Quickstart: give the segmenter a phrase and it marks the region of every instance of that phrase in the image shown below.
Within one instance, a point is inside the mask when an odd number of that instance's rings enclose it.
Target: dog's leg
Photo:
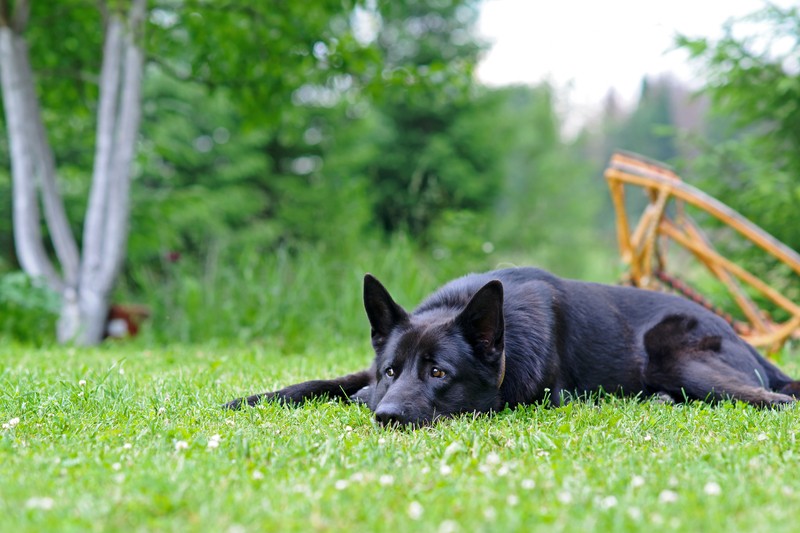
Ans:
[[[754,383],[746,378],[739,369],[733,369],[718,359],[714,359],[715,353],[711,354],[694,354],[697,358],[691,361],[687,361],[681,370],[683,387],[688,397],[698,399],[717,400],[724,400],[729,399],[742,401],[758,407],[770,407],[795,402],[792,396],[778,392],[774,392]]]
[[[245,404],[253,406],[266,399],[275,399],[290,404],[300,403],[308,399],[323,397],[349,400],[358,393],[357,400],[361,401],[375,373],[369,369],[330,380],[314,380],[292,385],[277,391],[257,394],[244,398],[237,398],[223,405],[224,408],[233,409],[239,409]]]
[[[719,353],[690,352],[691,360],[685,357],[669,367],[657,369],[650,367],[647,372],[647,379],[649,387],[660,390],[653,396],[662,401],[666,396],[676,401],[692,400],[719,401],[731,399],[742,401],[758,407],[769,407],[794,402],[795,398],[790,391],[783,389],[779,392],[769,390],[757,384],[757,374],[753,374],[753,379],[747,379],[739,369],[732,368],[719,359]]]
[[[671,315],[646,333],[644,338],[648,361],[644,376],[648,390],[665,392],[678,402],[687,399],[714,401],[729,399],[739,400],[760,407],[775,406],[795,401],[794,394],[800,391],[800,384],[792,390],[793,381],[777,392],[770,390],[770,368],[764,366],[747,345],[735,338],[725,338],[714,335],[702,336],[699,321],[693,317],[682,315]]]

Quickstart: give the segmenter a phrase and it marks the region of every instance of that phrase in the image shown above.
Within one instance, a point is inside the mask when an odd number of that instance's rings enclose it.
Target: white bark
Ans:
[[[40,214],[36,190],[36,167],[35,158],[37,151],[32,142],[36,135],[33,117],[31,117],[28,103],[31,87],[26,86],[23,62],[27,59],[19,54],[24,50],[24,43],[18,44],[22,39],[9,26],[0,26],[0,75],[3,92],[3,100],[8,132],[11,157],[13,196],[13,220],[15,245],[21,266],[31,276],[45,278],[54,289],[59,290],[63,289],[63,282],[48,257],[42,241]]]
[[[146,0],[134,0],[128,20],[128,30],[123,37],[124,62],[122,69],[120,108],[112,163],[108,177],[110,184],[106,210],[107,214],[106,234],[103,245],[103,263],[100,278],[100,282],[103,287],[112,287],[123,262],[128,235],[130,184],[138,137],[141,114],[141,91],[144,59],[141,44],[141,34],[145,13]]]
[[[79,344],[86,345],[92,345],[97,344],[103,340],[108,316],[110,291],[95,290],[92,286],[82,287],[78,295],[78,306],[79,318],[78,331],[70,338]],[[69,311],[69,309],[62,309],[62,314]],[[68,320],[72,317],[64,317]]]
[[[20,62],[20,71],[26,94],[26,114],[31,122],[30,130],[32,137],[30,141],[36,157],[35,162],[41,190],[45,218],[54,248],[60,264],[65,285],[75,287],[78,281],[79,252],[67,218],[62,198],[58,188],[54,156],[46,134],[35,90],[26,43],[21,39],[17,39],[18,55]]]
[[[62,294],[61,308],[59,318],[57,325],[57,338],[59,342],[66,342],[76,338],[77,332],[80,331],[81,323],[81,319],[80,306],[78,298],[78,291],[72,287],[66,287]]]
[[[122,33],[123,25],[118,15],[114,14],[110,17],[106,31],[100,80],[94,167],[88,205],[84,223],[81,274],[81,281],[95,279],[101,269],[103,245],[105,234],[110,169],[113,155],[116,125],[122,43]]]

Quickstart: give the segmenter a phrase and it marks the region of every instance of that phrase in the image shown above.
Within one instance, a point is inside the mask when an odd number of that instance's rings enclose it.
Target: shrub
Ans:
[[[23,271],[13,271],[0,276],[0,336],[12,338],[21,342],[41,345],[50,343],[55,340],[55,324],[59,308],[59,295],[50,289],[42,280],[29,277]]]

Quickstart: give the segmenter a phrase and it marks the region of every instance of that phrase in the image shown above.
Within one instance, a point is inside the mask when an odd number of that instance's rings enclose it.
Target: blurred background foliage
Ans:
[[[796,9],[766,8],[753,17],[794,44],[784,55],[730,32],[718,42],[680,37],[678,41],[709,74],[706,87],[699,94],[667,75],[643,80],[639,102],[625,108],[611,92],[595,120],[565,134],[558,88],[544,83],[537,86],[487,87],[475,82],[474,68],[486,46],[475,35],[478,2],[471,0],[348,1],[314,0],[266,6],[258,1],[163,0],[150,3],[142,131],[133,186],[131,229],[126,267],[115,301],[146,303],[154,311],[143,336],[153,342],[262,341],[296,350],[334,338],[365,339],[360,300],[360,279],[368,270],[384,281],[400,303],[410,307],[439,283],[465,272],[514,265],[537,265],[567,276],[612,283],[620,274],[611,207],[602,172],[612,149],[624,148],[675,164],[685,177],[738,210],[795,249],[800,249],[800,231],[795,214],[800,201],[800,17]],[[33,2],[29,39],[49,135],[59,164],[60,182],[74,231],[79,236],[90,181],[97,73],[102,41],[100,15],[93,3],[68,0],[54,3]],[[20,275],[12,244],[8,145],[3,130],[0,145],[0,335],[30,342],[51,342],[54,305],[45,290]],[[770,266],[744,246],[727,250],[757,272]]]

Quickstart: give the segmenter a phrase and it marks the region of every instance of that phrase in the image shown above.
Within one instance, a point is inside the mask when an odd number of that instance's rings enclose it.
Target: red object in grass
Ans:
[[[133,337],[137,335],[143,321],[150,316],[150,310],[147,306],[136,304],[112,304],[109,310],[105,332],[105,338],[120,338]]]

